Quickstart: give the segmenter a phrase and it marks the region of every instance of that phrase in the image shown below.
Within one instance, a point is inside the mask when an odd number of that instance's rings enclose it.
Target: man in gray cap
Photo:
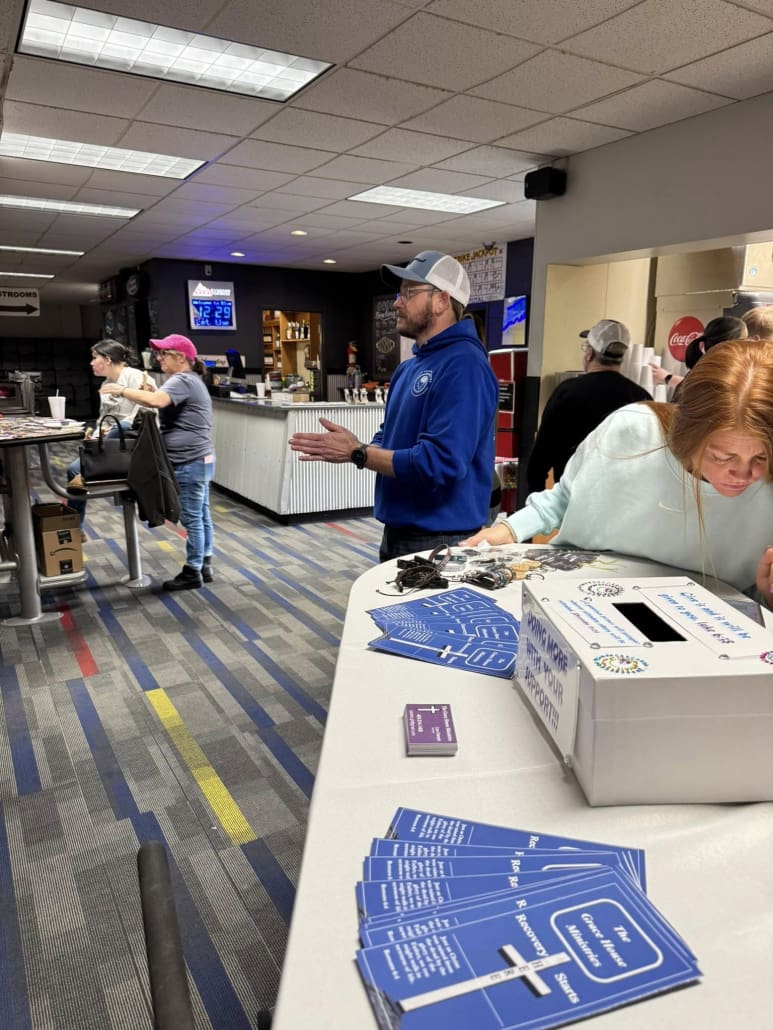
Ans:
[[[499,388],[472,320],[463,316],[471,291],[466,269],[450,255],[425,250],[404,267],[384,264],[381,269],[382,280],[397,290],[394,302],[399,333],[414,340],[413,356],[400,364],[391,380],[384,420],[370,444],[363,444],[346,428],[321,418],[325,433],[295,433],[289,445],[302,459],[354,463],[357,468],[376,471],[374,514],[385,526],[380,552],[382,561],[464,539],[487,522],[494,463],[494,424]]]
[[[586,341],[583,345],[583,375],[560,383],[551,395],[544,409],[542,419],[527,466],[528,493],[544,490],[548,472],[552,468],[555,483],[559,480],[569,459],[585,437],[613,411],[629,403],[653,399],[647,391],[621,374],[620,370],[625,353],[630,344],[630,334],[626,326],[619,321],[604,319],[578,335]]]

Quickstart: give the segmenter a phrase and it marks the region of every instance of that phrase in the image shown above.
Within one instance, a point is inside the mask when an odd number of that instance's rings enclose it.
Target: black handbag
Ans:
[[[137,440],[137,432],[133,430],[126,431],[117,417],[113,415],[105,415],[100,419],[93,438],[85,441],[79,449],[81,470],[81,475],[85,484],[119,481],[126,480],[133,450]],[[114,421],[118,429],[118,435],[108,438],[103,435],[103,425],[107,420]]]

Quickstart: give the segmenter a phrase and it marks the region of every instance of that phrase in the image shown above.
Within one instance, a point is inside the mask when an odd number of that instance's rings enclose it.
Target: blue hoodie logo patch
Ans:
[[[411,389],[412,394],[415,396],[420,396],[428,390],[432,380],[432,370],[427,370],[417,377],[413,383]]]

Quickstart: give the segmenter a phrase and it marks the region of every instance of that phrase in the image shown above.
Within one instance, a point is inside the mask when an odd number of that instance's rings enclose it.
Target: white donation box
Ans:
[[[565,759],[570,764],[591,805],[739,802],[773,800],[773,634],[688,578],[589,580],[552,578],[541,583],[523,583],[523,608],[516,679]]]

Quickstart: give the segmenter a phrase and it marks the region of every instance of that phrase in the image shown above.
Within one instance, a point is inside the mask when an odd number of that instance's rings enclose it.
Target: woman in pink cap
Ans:
[[[179,334],[172,334],[160,339],[151,339],[150,343],[157,353],[162,373],[167,377],[160,388],[151,393],[107,383],[102,387],[101,393],[118,393],[132,403],[158,409],[160,429],[179,489],[181,513],[180,520],[187,532],[185,565],[177,576],[163,583],[163,589],[169,591],[200,588],[204,582],[212,582],[213,529],[209,504],[209,490],[215,467],[215,459],[212,435],[212,402],[202,378],[204,369],[191,340]]]

